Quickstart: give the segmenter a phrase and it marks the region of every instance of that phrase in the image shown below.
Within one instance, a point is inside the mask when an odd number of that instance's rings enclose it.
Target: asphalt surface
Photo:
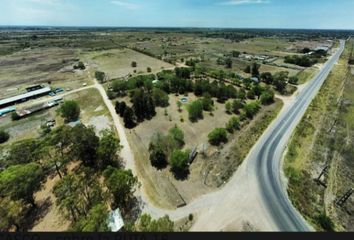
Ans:
[[[284,151],[292,133],[301,119],[304,115],[307,109],[318,92],[342,53],[345,46],[345,41],[341,41],[340,46],[336,53],[330,58],[317,75],[299,94],[293,104],[283,111],[277,119],[272,125],[271,129],[266,133],[254,148],[249,158],[256,173],[258,185],[260,189],[263,204],[279,231],[311,231],[311,228],[292,204],[288,197],[286,187],[282,180],[282,160]]]

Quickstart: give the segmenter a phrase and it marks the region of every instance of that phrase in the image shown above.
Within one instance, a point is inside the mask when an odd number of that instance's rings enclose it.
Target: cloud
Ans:
[[[125,1],[117,0],[112,0],[111,3],[118,6],[131,10],[135,10],[140,8],[143,6],[138,4]]]
[[[228,0],[230,1],[226,1],[219,4],[224,5],[241,5],[258,4],[265,4],[271,2],[268,0]]]

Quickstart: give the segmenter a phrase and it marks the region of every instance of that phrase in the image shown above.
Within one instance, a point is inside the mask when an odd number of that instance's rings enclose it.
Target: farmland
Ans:
[[[4,226],[6,230],[15,228],[24,221],[23,230],[83,230],[83,222],[87,221],[86,211],[101,209],[112,210],[118,206],[122,209],[125,218],[133,223],[143,216],[135,214],[136,198],[143,191],[156,206],[171,209],[187,204],[205,194],[216,191],[226,184],[242,163],[253,146],[281,110],[284,104],[282,100],[296,91],[300,84],[306,83],[321,67],[327,56],[313,56],[302,53],[304,46],[313,49],[327,43],[331,51],[332,42],[320,36],[304,40],[302,35],[279,35],[255,33],[233,33],[229,36],[221,31],[195,30],[125,29],[43,30],[34,29],[26,31],[0,31],[0,77],[1,99],[25,93],[30,86],[39,85],[50,87],[50,96],[41,96],[15,104],[16,110],[24,110],[60,97],[60,104],[17,119],[16,114],[8,113],[0,117],[0,130],[8,133],[11,137],[1,145],[0,165],[6,174],[16,168],[40,169],[44,165],[39,184],[26,204],[21,199],[1,198],[0,203],[20,204],[26,212],[19,212],[23,220]],[[117,182],[116,177],[122,174],[131,179],[128,196],[124,201],[118,198],[117,189],[110,189],[109,197],[104,199],[98,196],[94,206],[85,199],[81,199],[84,205],[73,211],[67,203],[70,199],[58,199],[58,192],[66,190],[59,185],[93,177],[86,183],[89,190],[97,189],[105,191]],[[34,158],[27,163],[8,155],[14,154],[17,144],[30,144],[33,140],[40,151]],[[129,144],[125,145],[125,151],[130,145],[134,158],[128,163],[123,161],[126,156],[119,145],[120,125],[115,122],[118,114]],[[308,67],[285,62],[287,57],[299,56],[294,59],[307,60],[313,64]],[[68,134],[69,144],[60,149],[62,143],[54,144],[57,139],[64,136],[59,134]],[[124,165],[135,166],[137,178],[124,169]],[[114,113],[109,107],[108,97],[116,108]],[[29,224],[25,219],[29,216],[35,220]],[[114,151],[109,157],[105,154],[110,148]],[[108,96],[98,91],[103,87]],[[60,153],[61,157],[48,157]],[[76,195],[84,185],[78,186]]]

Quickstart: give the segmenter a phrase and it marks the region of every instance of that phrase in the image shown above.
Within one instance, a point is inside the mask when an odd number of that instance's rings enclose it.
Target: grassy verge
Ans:
[[[285,159],[285,173],[289,180],[288,187],[288,193],[293,203],[308,221],[318,230],[329,230],[334,227],[326,225],[332,221],[328,217],[328,212],[326,207],[325,188],[317,184],[314,180],[319,174],[325,165],[330,165],[334,155],[333,150],[334,145],[332,135],[329,131],[336,117],[338,102],[343,92],[343,84],[347,78],[348,70],[347,60],[349,55],[349,48],[347,47],[344,52],[339,61],[330,74],[319,93],[310,106],[291,139]]]
[[[245,128],[239,132],[235,138],[236,140],[231,149],[229,155],[225,159],[223,164],[218,164],[221,173],[218,177],[217,181],[220,185],[228,180],[240,165],[247,156],[251,149],[264,132],[279,113],[283,106],[283,102],[281,100],[277,100],[274,104],[263,108],[263,109],[255,119]]]

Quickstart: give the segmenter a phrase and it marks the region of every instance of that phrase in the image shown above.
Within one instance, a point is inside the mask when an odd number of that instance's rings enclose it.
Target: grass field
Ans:
[[[125,77],[128,75],[134,75],[134,70],[138,74],[147,73],[147,68],[150,67],[154,73],[155,72],[159,71],[173,67],[173,66],[160,60],[153,58],[130,49],[114,49],[116,50],[103,51],[85,52],[81,53],[81,57],[84,61],[88,63],[96,70],[105,72],[108,78],[111,79]],[[134,61],[137,62],[137,67],[133,68],[130,64]]]

